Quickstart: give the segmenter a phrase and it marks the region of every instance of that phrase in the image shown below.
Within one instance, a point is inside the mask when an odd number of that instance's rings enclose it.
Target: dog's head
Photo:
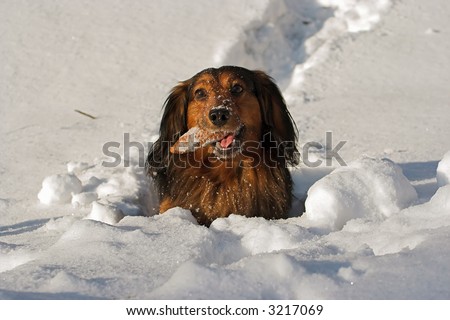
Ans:
[[[166,167],[170,152],[170,148],[187,132],[194,128],[211,137],[201,141],[214,156],[220,159],[225,160],[248,153],[249,149],[271,149],[272,159],[283,165],[290,164],[294,165],[298,164],[298,153],[296,147],[297,134],[295,125],[278,88],[271,78],[262,71],[251,71],[244,68],[231,66],[225,66],[217,69],[213,68],[203,70],[188,80],[181,82],[173,88],[165,103],[164,112],[161,123],[159,140],[155,143],[149,154],[148,163],[150,173]]]

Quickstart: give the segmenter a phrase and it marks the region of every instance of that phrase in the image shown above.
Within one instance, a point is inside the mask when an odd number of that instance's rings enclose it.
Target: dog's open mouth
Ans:
[[[236,132],[227,134],[225,137],[215,142],[214,147],[214,155],[220,159],[224,159],[233,158],[240,150],[241,145],[240,141],[240,137],[243,127],[241,126]]]
[[[182,154],[192,152],[199,148],[203,147],[212,146],[214,155],[221,159],[225,159],[233,157],[240,151],[240,139],[244,126],[241,126],[234,131],[222,131],[224,130],[214,131],[205,129],[201,129],[198,127],[194,127],[181,136],[175,144],[170,148],[170,152]]]

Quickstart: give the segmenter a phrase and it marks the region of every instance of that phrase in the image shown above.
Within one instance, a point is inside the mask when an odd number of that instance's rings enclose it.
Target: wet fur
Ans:
[[[296,129],[279,89],[270,77],[261,71],[252,71],[238,67],[225,66],[217,69],[206,69],[173,88],[164,105],[164,111],[160,128],[160,137],[153,145],[148,155],[147,164],[147,172],[154,181],[160,196],[160,213],[174,207],[180,207],[190,210],[200,224],[208,225],[216,218],[237,214],[249,217],[260,216],[268,219],[285,218],[291,206],[292,198],[292,180],[287,166],[298,164],[297,138]],[[224,97],[233,102],[229,107],[245,128],[242,141],[246,147],[231,161],[222,161],[211,155],[208,148],[200,148],[195,151],[183,155],[170,153],[169,149],[178,139],[194,125],[214,126],[206,120],[205,113],[215,107]],[[218,101],[216,104],[196,101],[193,90],[200,84],[204,83],[207,89],[208,101]],[[233,81],[239,81],[246,91],[239,98],[229,94],[226,87]]]

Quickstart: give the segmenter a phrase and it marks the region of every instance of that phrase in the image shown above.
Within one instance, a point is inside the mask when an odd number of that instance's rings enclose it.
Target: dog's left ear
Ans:
[[[258,99],[262,112],[265,127],[263,132],[264,136],[264,142],[273,145],[274,141],[279,155],[283,157],[286,162],[292,165],[297,165],[299,162],[299,154],[296,146],[297,138],[297,128],[289,112],[284,99],[278,87],[272,78],[262,71],[254,71],[255,79],[254,83],[255,87],[255,93]]]

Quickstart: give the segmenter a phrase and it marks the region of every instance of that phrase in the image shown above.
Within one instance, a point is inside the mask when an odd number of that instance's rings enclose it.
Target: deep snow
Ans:
[[[450,30],[446,15],[450,6],[445,0],[399,2],[354,0],[330,1],[197,1],[194,7],[182,1],[149,1],[45,1],[33,2],[21,1],[1,2],[0,56],[5,63],[0,80],[1,147],[0,182],[0,298],[95,298],[284,299],[343,298],[366,299],[450,298],[450,221],[449,91],[445,89],[449,79]],[[348,166],[326,167],[326,148],[311,148],[307,159],[324,162],[322,166],[292,168],[297,197],[308,195],[304,216],[294,211],[290,219],[268,221],[261,218],[246,218],[235,215],[214,221],[209,229],[197,224],[189,211],[175,208],[162,215],[155,215],[156,200],[139,158],[145,152],[133,146],[129,160],[113,168],[104,164],[111,160],[102,153],[102,145],[113,140],[121,143],[120,154],[126,139],[144,144],[155,139],[165,95],[174,84],[204,68],[225,63],[265,69],[274,76],[283,90],[300,132],[300,146],[312,141],[326,145],[326,131],[333,131],[333,142],[346,141],[340,153]],[[75,109],[94,115],[96,120],[76,113]]]

